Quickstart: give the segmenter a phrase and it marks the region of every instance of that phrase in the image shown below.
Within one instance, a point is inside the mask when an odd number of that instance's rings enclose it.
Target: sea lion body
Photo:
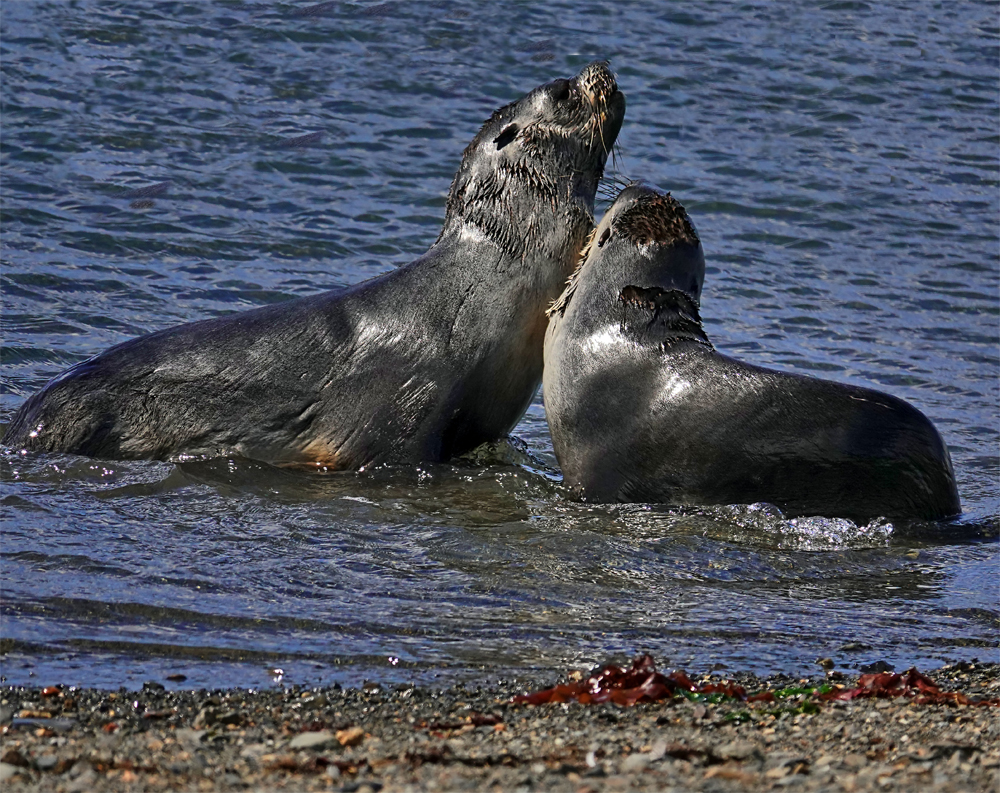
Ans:
[[[567,483],[586,500],[699,504],[772,503],[790,515],[827,515],[868,522],[874,517],[939,519],[958,514],[961,508],[948,450],[931,422],[909,403],[878,391],[750,365],[715,351],[702,328],[698,312],[699,268],[692,264],[701,248],[694,235],[676,233],[685,227],[683,207],[676,203],[674,225],[649,238],[636,234],[636,219],[665,204],[668,198],[645,186],[624,190],[593,235],[605,244],[591,246],[569,289],[556,305],[545,342],[544,397],[553,444]]]
[[[440,461],[507,434],[527,408],[541,378],[546,306],[558,295],[593,223],[593,201],[605,161],[624,116],[624,99],[606,65],[595,62],[573,79],[550,82],[493,114],[467,149],[451,189],[442,233],[426,254],[408,265],[352,287],[168,329],[120,344],[58,375],[18,410],[2,442],[11,447],[121,459],[170,459],[238,455],[277,464],[356,469],[375,464]]]

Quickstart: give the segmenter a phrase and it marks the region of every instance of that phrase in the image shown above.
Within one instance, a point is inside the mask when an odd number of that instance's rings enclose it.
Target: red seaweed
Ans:
[[[814,695],[821,700],[835,700],[848,701],[860,697],[877,698],[905,697],[917,704],[940,704],[986,706],[1000,706],[1000,698],[985,699],[973,699],[960,692],[942,692],[935,682],[913,667],[904,673],[882,673],[861,675],[856,688],[838,688],[827,693]]]
[[[774,693],[766,690],[748,696],[743,687],[731,681],[711,682],[696,684],[682,671],[675,671],[665,675],[657,671],[653,658],[647,654],[635,658],[630,669],[609,664],[579,682],[565,683],[532,693],[514,696],[511,702],[534,705],[574,701],[584,704],[612,703],[624,706],[660,701],[687,694],[706,696],[716,695],[738,701],[775,703],[778,699]],[[982,705],[1000,706],[1000,698],[974,699],[960,692],[942,692],[935,682],[914,667],[903,673],[881,673],[861,675],[855,688],[835,687],[831,690],[806,689],[801,692],[821,701],[848,701],[857,698],[885,698],[904,697],[917,704]]]
[[[609,665],[580,682],[557,685],[551,688],[513,697],[512,702],[536,705],[550,703],[560,703],[574,700],[583,704],[610,702],[624,706],[659,701],[683,692],[703,694],[716,694],[745,700],[746,694],[743,688],[729,681],[700,685],[694,684],[683,671],[675,671],[665,675],[657,671],[652,656],[648,655],[637,656],[630,669]]]

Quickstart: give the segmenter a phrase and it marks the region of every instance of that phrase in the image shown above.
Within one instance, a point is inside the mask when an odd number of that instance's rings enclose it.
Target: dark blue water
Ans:
[[[629,104],[612,175],[669,188],[689,208],[709,262],[702,314],[718,349],[749,361],[883,389],[914,403],[936,422],[950,448],[966,513],[944,526],[855,525],[834,516],[788,521],[764,509],[675,510],[661,506],[585,507],[563,492],[539,397],[514,433],[522,440],[452,465],[326,476],[292,473],[241,461],[104,463],[76,457],[2,455],[2,674],[9,680],[116,686],[183,672],[186,686],[413,680],[480,680],[583,665],[641,649],[687,669],[805,670],[821,655],[845,667],[883,657],[898,666],[997,657],[1000,486],[998,397],[1000,71],[995,3],[562,3],[472,6],[462,3],[6,2],[0,20],[0,181],[4,422],[27,396],[68,365],[141,333],[355,282],[416,258],[438,235],[447,190],[463,149],[493,109],[596,58],[610,59]]]

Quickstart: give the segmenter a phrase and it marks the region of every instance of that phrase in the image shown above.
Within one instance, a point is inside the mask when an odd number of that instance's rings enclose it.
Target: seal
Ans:
[[[594,62],[573,78],[551,81],[492,114],[465,151],[449,192],[443,229],[433,246],[415,262],[354,286],[218,318],[181,325],[122,343],[63,372],[19,408],[2,441],[11,448],[80,454],[98,458],[179,460],[237,455],[278,465],[354,469],[380,464],[440,461],[506,435],[525,411],[540,383],[547,307],[560,292],[592,227],[594,198],[606,159],[623,121],[626,101],[606,63]]]
[[[770,502],[788,514],[837,516],[865,522],[877,517],[939,520],[962,511],[948,451],[932,423],[908,402],[878,391],[751,365],[717,352],[704,331],[698,311],[705,264],[700,240],[683,207],[669,195],[639,184],[622,191],[600,223],[562,297],[553,305],[544,348],[544,400],[554,448],[567,484],[584,500],[601,502],[634,501],[700,505]]]

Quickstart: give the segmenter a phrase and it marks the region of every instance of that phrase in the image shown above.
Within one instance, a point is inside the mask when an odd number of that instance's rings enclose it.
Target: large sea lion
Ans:
[[[116,346],[65,371],[20,407],[2,442],[10,447],[123,459],[152,458],[171,460],[236,455],[277,464],[356,470],[374,464],[440,461],[507,434],[525,411],[541,379],[546,307],[560,292],[593,225],[593,202],[606,159],[623,121],[625,101],[606,63],[591,63],[574,78],[551,81],[494,113],[468,146],[450,190],[443,229],[429,251],[409,265],[348,288],[163,330]]]
[[[699,504],[772,503],[790,515],[826,515],[867,521],[875,517],[938,519],[958,514],[961,508],[948,451],[931,422],[909,403],[878,391],[746,364],[716,351],[702,328],[698,310],[705,265],[698,236],[682,206],[670,196],[642,185],[623,190],[598,226],[567,289],[554,306],[545,342],[544,401],[554,447],[566,481],[584,500]]]

